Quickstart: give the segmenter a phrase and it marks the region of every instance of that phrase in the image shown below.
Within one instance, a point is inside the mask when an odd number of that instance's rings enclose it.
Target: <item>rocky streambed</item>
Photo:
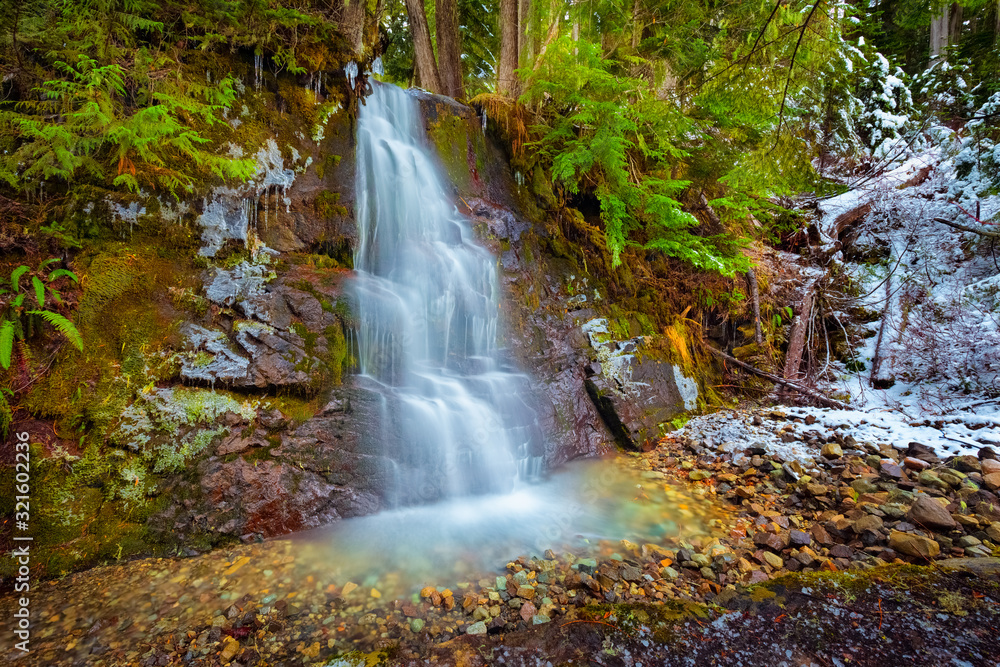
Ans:
[[[468,551],[418,570],[375,557],[353,564],[336,554],[363,550],[363,533],[353,532],[340,552],[330,551],[331,540],[274,540],[184,559],[149,559],[100,568],[41,585],[33,600],[37,620],[30,665],[160,665],[547,664],[867,664],[984,665],[1000,661],[1000,549],[1000,503],[991,488],[996,460],[988,447],[973,455],[944,457],[916,443],[862,441],[787,410],[728,411],[698,418],[647,452],[597,464],[597,478],[613,466],[627,469],[628,476],[592,486],[594,498],[613,498],[609,515],[636,537],[624,540],[564,530],[547,549],[537,539],[532,548],[481,563]],[[4,619],[13,600],[0,601]],[[808,425],[807,442],[794,432]],[[743,433],[744,440],[725,439],[726,434]]]

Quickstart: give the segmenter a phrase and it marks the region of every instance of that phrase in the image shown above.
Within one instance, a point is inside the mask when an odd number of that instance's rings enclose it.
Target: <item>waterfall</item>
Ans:
[[[398,438],[396,485],[391,494],[407,504],[467,494],[510,490],[519,471],[538,469],[541,440],[536,414],[525,400],[526,376],[503,369],[496,345],[499,310],[499,286],[495,258],[474,241],[468,220],[458,212],[450,195],[451,186],[438,171],[429,151],[416,99],[395,86],[373,83],[373,92],[360,107],[357,130],[356,210],[359,238],[355,254],[358,317],[357,354],[361,374],[386,398],[382,412],[383,428]]]

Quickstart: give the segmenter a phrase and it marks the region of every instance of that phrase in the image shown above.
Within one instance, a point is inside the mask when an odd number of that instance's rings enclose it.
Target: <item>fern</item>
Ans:
[[[53,65],[64,78],[49,80],[35,90],[40,99],[18,103],[15,112],[1,112],[0,117],[21,141],[16,151],[0,158],[0,173],[15,186],[25,189],[42,180],[91,181],[136,193],[146,187],[176,196],[181,192],[190,192],[195,184],[210,174],[226,180],[245,180],[252,172],[253,162],[216,155],[206,148],[211,143],[184,120],[194,118],[209,125],[217,124],[223,108],[235,100],[235,82],[230,76],[213,86],[197,84],[187,88],[165,85],[169,92],[150,92],[154,103],[130,112],[123,101],[128,94],[126,71],[118,64],[104,65],[85,55],[80,55],[75,64],[59,60]]]
[[[5,320],[0,323],[0,366],[7,370],[10,366],[15,335],[15,330],[14,323],[10,320]]]
[[[10,281],[12,287],[12,291],[16,293],[20,290],[19,283],[20,279],[24,274],[30,270],[28,266],[22,265],[12,271]]]
[[[41,279],[47,266],[60,260],[56,258],[51,258],[40,263],[37,268],[31,275],[31,287],[29,291],[21,291],[20,279],[31,270],[23,264],[12,271],[10,281],[13,290],[9,301],[0,316],[0,365],[5,369],[10,367],[13,351],[13,344],[16,339],[24,339],[37,332],[37,318],[47,323],[61,333],[82,352],[83,342],[78,331],[71,321],[61,314],[44,308],[48,292],[57,303],[63,303],[59,291],[55,289],[52,283],[62,278],[68,278],[78,283],[77,275],[67,269],[56,269],[50,272],[46,281]],[[36,305],[35,309],[25,310],[25,300],[29,293],[33,293]],[[7,294],[8,290],[0,288],[0,295]]]
[[[679,143],[692,126],[679,109],[656,98],[648,82],[621,74],[622,64],[605,57],[599,45],[564,37],[551,45],[538,72],[532,72],[524,99],[527,103],[543,104],[549,112],[533,129],[537,139],[529,144],[544,167],[549,169],[554,183],[572,196],[586,189],[598,198],[606,245],[611,255],[611,266],[620,266],[623,251],[630,245],[660,251],[688,262],[697,267],[730,275],[746,266],[732,239],[697,236],[690,231],[699,223],[693,215],[684,211],[677,197],[692,183],[670,176],[671,168],[690,154]],[[628,65],[643,65],[642,58],[625,58]]]
[[[75,273],[67,269],[56,269],[50,273],[48,277],[48,281],[51,282],[61,277],[68,277],[75,282],[79,282],[78,278]]]
[[[45,297],[45,287],[41,280],[36,276],[32,276],[32,283],[34,290],[37,305],[40,307],[44,307]]]
[[[67,338],[79,351],[83,352],[83,341],[75,325],[62,315],[48,310],[33,310],[28,313],[39,316]]]

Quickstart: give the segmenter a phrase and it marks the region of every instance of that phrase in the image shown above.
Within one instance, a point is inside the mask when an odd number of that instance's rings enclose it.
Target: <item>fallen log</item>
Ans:
[[[812,399],[824,407],[847,410],[852,409],[845,404],[830,398],[816,391],[804,387],[745,363],[719,350],[709,347],[712,353],[726,361],[731,363],[747,371],[781,385]]]

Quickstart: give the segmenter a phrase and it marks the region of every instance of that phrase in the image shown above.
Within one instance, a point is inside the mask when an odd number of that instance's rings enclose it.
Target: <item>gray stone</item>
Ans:
[[[487,633],[487,629],[486,625],[484,621],[479,621],[469,625],[466,629],[466,634],[473,635],[484,635]]]
[[[647,441],[659,437],[659,426],[683,411],[697,408],[698,389],[696,380],[685,376],[679,366],[656,359],[656,347],[665,343],[658,337],[643,337],[621,341],[615,340],[605,319],[595,317],[582,326],[601,365],[601,372],[586,379],[587,391],[612,434],[626,447],[637,448]]]

